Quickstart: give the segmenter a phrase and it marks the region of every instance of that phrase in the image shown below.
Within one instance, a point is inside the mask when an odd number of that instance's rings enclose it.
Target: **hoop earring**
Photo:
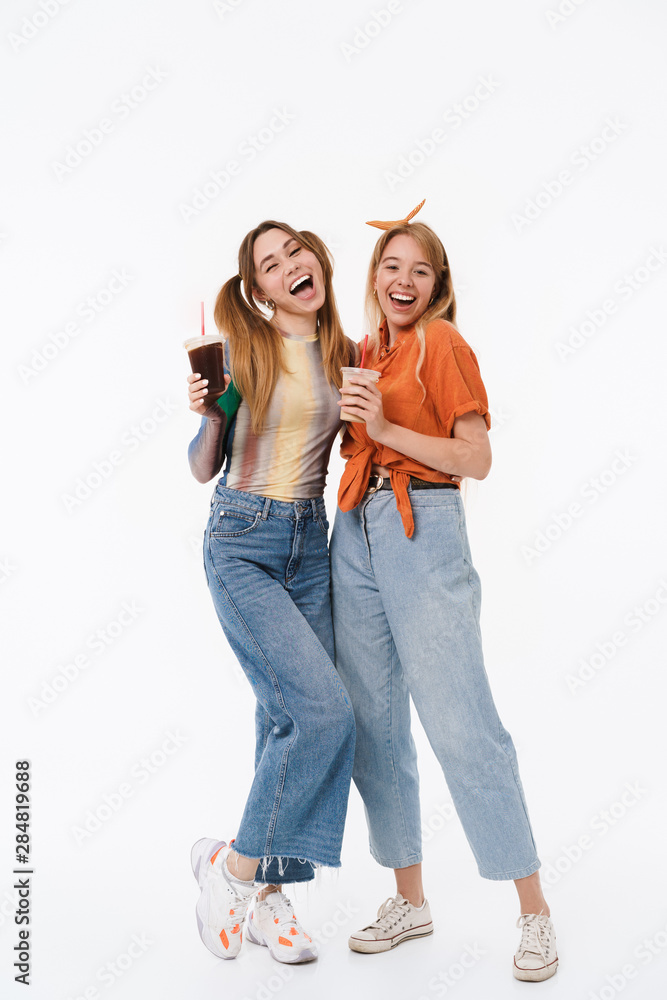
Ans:
[[[262,304],[268,306],[266,307],[275,312],[276,308],[275,302],[269,299],[259,300]]]
[[[373,295],[377,300],[377,290],[375,287],[373,290]]]

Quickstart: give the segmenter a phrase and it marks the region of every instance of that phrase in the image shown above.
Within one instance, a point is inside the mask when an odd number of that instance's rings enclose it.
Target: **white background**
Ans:
[[[0,977],[4,996],[26,995],[13,981],[14,760],[32,760],[32,992],[34,998],[338,997],[505,998],[531,989],[511,978],[518,908],[513,885],[480,880],[435,760],[419,728],[427,892],[437,925],[434,936],[373,958],[350,953],[345,940],[393,891],[391,874],[371,861],[360,799],[352,790],[342,869],[293,894],[302,923],[324,941],[317,964],[289,970],[249,943],[234,963],[219,962],[203,948],[196,931],[189,847],[199,836],[233,837],[253,770],[253,699],[222,636],[207,589],[199,551],[213,484],[199,485],[189,474],[185,451],[199,421],[187,408],[184,338],[198,331],[199,299],[204,299],[209,330],[217,288],[236,270],[235,254],[244,233],[268,216],[321,234],[336,258],[335,285],[347,334],[360,337],[364,275],[376,234],[364,220],[401,217],[426,196],[421,218],[441,234],[452,263],[462,334],[477,353],[494,416],[492,473],[465,496],[472,551],[483,582],[485,657],[502,720],[514,737],[559,942],[561,969],[541,990],[546,997],[662,997],[667,976],[667,909],[664,902],[664,624],[667,589],[663,408],[667,224],[664,195],[665,6],[659,0],[560,2],[408,2],[378,3],[241,0],[229,2],[13,0],[1,12],[3,135],[0,259],[5,362],[1,378],[4,480],[0,543],[4,678],[0,780]],[[326,496],[331,520],[341,465],[334,455]],[[240,167],[225,186],[210,179],[234,159]],[[92,833],[84,825],[98,809],[104,819]],[[478,957],[466,971],[459,961],[465,950]],[[252,135],[263,147],[249,159]]]

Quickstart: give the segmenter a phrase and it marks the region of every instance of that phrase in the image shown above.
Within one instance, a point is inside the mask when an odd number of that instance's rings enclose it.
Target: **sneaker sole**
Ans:
[[[513,969],[515,978],[522,981],[527,981],[534,982],[546,980],[556,973],[558,966],[558,959],[557,959],[549,965],[536,970],[522,969],[514,964]]]
[[[372,940],[366,940],[350,937],[348,941],[348,945],[350,949],[356,952],[368,954],[373,953],[381,953],[391,950],[407,940],[422,938],[433,934],[433,926],[432,925],[425,925],[425,929],[421,930],[417,933],[410,931],[406,931],[390,939]]]
[[[208,861],[215,847],[223,848],[227,846],[226,843],[208,838],[203,838],[196,842],[191,851],[191,865],[193,873],[201,890],[201,894],[196,906],[196,917],[200,938],[207,949],[217,957],[226,960],[237,958],[238,950],[231,954],[225,949],[219,938],[210,928],[208,924],[208,917],[210,910],[210,887],[204,876],[204,862]]]
[[[272,957],[283,964],[299,964],[317,959],[317,952],[306,947],[293,958],[276,954],[271,945],[264,935],[259,929],[255,927],[251,920],[248,920],[245,930],[247,940],[257,945],[267,947]]]

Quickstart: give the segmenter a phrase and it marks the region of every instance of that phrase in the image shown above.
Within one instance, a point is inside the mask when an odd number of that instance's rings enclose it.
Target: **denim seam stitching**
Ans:
[[[289,585],[293,583],[303,561],[303,552],[304,544],[303,531],[306,529],[299,530],[299,519],[297,519],[294,531],[292,549],[285,573],[285,589],[288,589]],[[294,565],[290,576],[290,568]]]
[[[247,504],[245,504],[241,501],[235,499],[231,500],[219,497],[214,501],[217,503],[224,506],[225,505],[242,508],[244,510],[248,510],[254,513],[257,508]]]
[[[289,753],[297,737],[296,723],[292,720],[295,725],[295,735],[283,752],[274,806],[269,822],[265,850],[265,854],[269,854],[278,816],[282,795],[287,767]]]
[[[519,780],[518,772],[513,755],[507,749],[501,735],[502,723],[498,715],[498,742],[509,762],[519,798],[526,821],[534,851],[537,852],[537,848],[528,814],[524,796]]]
[[[223,498],[217,492],[217,486],[210,501],[212,506],[217,503],[223,505],[237,506],[255,513],[258,509],[258,505],[245,503],[244,504],[243,499],[231,498]],[[274,505],[278,504],[282,504],[293,508],[293,503],[304,503],[309,502],[307,498],[293,501],[283,501],[270,498],[272,501],[272,506],[268,517],[279,517],[285,519],[294,519],[294,514],[293,510],[285,513],[280,513],[274,510]],[[316,505],[323,501],[323,497],[319,496],[310,499],[315,500]],[[222,487],[237,493],[243,492],[231,487]],[[262,500],[266,499],[262,494],[250,494]]]
[[[248,526],[248,527],[236,532],[221,532],[217,530],[212,530],[209,532],[210,536],[222,538],[231,537],[238,537],[249,533],[256,528],[261,518],[260,512],[257,513],[253,521]],[[225,512],[234,515],[234,511],[222,511],[218,517],[218,519],[216,527],[218,527],[222,516]],[[241,515],[240,519],[245,519],[245,515]]]
[[[400,784],[397,778],[395,766],[395,758],[393,732],[393,685],[394,663],[395,659],[400,663],[392,635],[391,640],[392,644],[390,670],[389,697],[389,740],[391,755],[391,768],[403,827],[404,845],[408,843],[407,825],[400,790]],[[369,569],[375,581],[375,574],[372,566],[370,544],[367,534],[367,524],[364,507],[361,512],[362,527],[368,555]],[[379,586],[376,581],[375,583],[381,602],[382,598]],[[385,612],[385,618],[391,636],[391,628]]]
[[[212,568],[220,587],[233,610],[237,618],[251,639],[254,646],[260,654],[266,666],[267,672],[271,678],[278,701],[280,705],[293,722],[292,716],[288,712],[282,697],[282,693],[275,674],[268,659],[232,599],[227,589],[222,582],[216,569],[210,549],[210,537],[209,540],[209,556]]]
[[[361,505],[359,510],[360,522],[365,545],[368,562],[368,569],[374,577],[371,559],[370,544],[367,535],[366,507],[371,498],[370,497],[365,505]]]
[[[435,509],[433,508],[442,509],[448,507],[457,507],[456,501],[456,497],[447,497],[441,499],[440,502],[433,501],[431,502],[417,500],[414,504],[415,508],[420,509]],[[410,492],[411,498],[414,494]]]
[[[407,827],[401,794],[400,793],[400,785],[397,778],[395,767],[395,758],[393,734],[393,686],[392,681],[394,670],[394,659],[398,657],[392,637],[391,667],[389,705],[390,744],[391,748],[392,769],[403,828],[404,844],[408,845],[408,840]],[[391,634],[391,628],[389,630]]]
[[[408,855],[404,858],[400,858],[388,860],[381,857],[375,852],[371,845],[370,852],[375,861],[382,866],[396,869],[410,866],[414,864],[422,863],[423,859],[423,854],[421,851],[415,854]]]
[[[269,720],[269,716],[265,708],[264,710],[264,714],[262,730],[262,752],[266,745],[268,740],[270,729]]]
[[[286,769],[286,756],[289,752],[297,734],[296,722],[286,707],[277,678],[267,658],[221,580],[217,571],[210,549],[210,531],[209,534],[208,546],[211,566],[220,587],[242,626],[251,639],[254,646],[260,653],[272,682],[278,703],[290,719],[295,728],[295,735],[283,754],[283,761],[274,800],[274,804],[269,822],[269,830],[272,834],[275,829]],[[267,852],[270,845],[267,840]]]
[[[491,879],[496,882],[503,882],[511,879],[524,878],[528,878],[529,875],[533,875],[542,866],[538,857],[533,863],[523,868],[519,868],[515,871],[511,872],[497,872],[493,874],[485,872],[484,873],[480,867],[479,872],[482,878],[486,878]]]
[[[472,562],[466,557],[466,547],[465,542],[467,538],[467,531],[464,538],[463,515],[463,508],[457,504],[458,512],[458,532],[461,549],[461,556],[464,564],[468,566],[468,572],[467,583],[472,595],[473,603],[473,609],[476,613],[475,627],[481,642],[481,632],[478,618],[480,609],[475,607],[475,590],[471,581],[473,566]]]
[[[496,712],[498,727],[498,743],[508,760],[521,805],[522,810],[525,817],[533,849],[536,853],[537,849],[528,814],[524,796],[519,783],[517,771],[513,757],[509,752],[504,743],[501,734],[502,723],[498,714]],[[463,529],[463,506],[461,501],[461,505],[459,509],[458,528],[462,551],[462,557],[464,561],[468,566],[468,582],[474,601],[475,592],[471,582],[473,564],[466,558],[465,551]],[[480,625],[476,622],[477,631],[481,639]]]
[[[320,528],[325,536],[328,537],[328,526],[325,526],[325,521],[318,512],[315,516],[314,519],[317,524]]]
[[[518,869],[510,872],[486,873],[479,867],[480,875],[485,878],[495,880],[507,880],[527,877],[535,872],[541,867],[541,863],[536,856],[536,860],[522,869]],[[527,870],[532,868],[532,872]]]

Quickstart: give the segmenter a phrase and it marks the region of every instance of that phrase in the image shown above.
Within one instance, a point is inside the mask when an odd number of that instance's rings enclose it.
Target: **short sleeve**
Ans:
[[[447,437],[451,437],[454,423],[457,417],[469,412],[476,412],[483,416],[488,430],[491,425],[487,394],[481,376],[477,359],[473,351],[467,346],[454,346],[443,356],[438,369],[436,382],[437,388],[437,412]]]

